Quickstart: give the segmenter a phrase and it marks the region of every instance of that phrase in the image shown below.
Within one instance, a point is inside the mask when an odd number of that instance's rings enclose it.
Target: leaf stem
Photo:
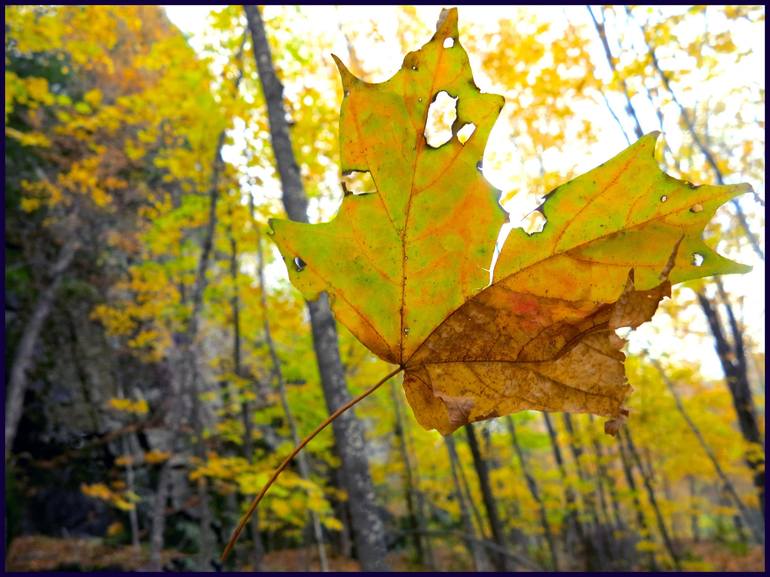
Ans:
[[[338,408],[321,423],[306,437],[302,440],[284,460],[273,473],[258,495],[253,500],[248,510],[242,517],[232,535],[220,558],[222,562],[226,560],[238,539],[246,524],[269,489],[279,476],[287,467],[298,453],[324,429],[338,417],[374,392],[391,378],[404,370],[404,366],[399,366],[388,374],[375,384],[365,391]]]

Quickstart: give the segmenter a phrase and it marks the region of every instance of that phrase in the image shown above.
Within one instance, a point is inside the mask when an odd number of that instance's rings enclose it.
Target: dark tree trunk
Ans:
[[[584,546],[587,566],[586,570],[592,570],[591,561],[588,554],[590,550],[590,544],[586,542],[586,533],[578,514],[578,504],[573,487],[568,484],[568,476],[555,428],[547,412],[542,412],[549,437],[554,457],[564,489],[565,509],[566,507],[564,539],[566,550],[571,552],[576,550],[576,544],[578,543]]]
[[[232,230],[232,224],[230,224],[229,232],[230,250],[230,274],[233,285],[233,293],[231,297],[231,306],[233,335],[233,371],[239,377],[243,377],[242,362],[242,347],[240,313],[240,296],[238,287],[239,259],[238,245]],[[243,457],[250,463],[254,463],[253,430],[251,419],[251,403],[247,400],[243,400],[240,406],[240,414],[244,427]],[[249,531],[252,543],[251,555],[252,571],[260,571],[264,551],[261,540],[259,528],[259,517],[256,510],[249,522]]]
[[[341,415],[332,424],[335,442],[340,456],[344,482],[348,495],[348,505],[353,527],[353,536],[359,561],[364,571],[387,570],[384,524],[377,511],[374,492],[369,470],[363,429],[352,410]],[[271,139],[282,187],[282,199],[287,215],[293,220],[307,223],[307,199],[292,148],[283,100],[283,88],[275,72],[263,22],[257,7],[248,5],[244,7],[251,38],[255,59],[268,111]],[[352,399],[346,384],[344,369],[340,358],[336,325],[324,293],[318,300],[308,303],[314,345],[327,409],[331,412]]]
[[[149,571],[158,572],[162,571],[162,551],[164,547],[165,517],[165,511],[168,498],[171,468],[170,461],[166,461],[161,467],[158,476],[157,486],[152,510],[150,540],[150,556]]]
[[[715,347],[722,366],[738,419],[740,430],[745,440],[759,447],[764,447],[760,433],[748,376],[748,369],[741,331],[729,301],[725,301],[729,321],[734,342],[729,342],[716,308],[704,293],[699,292],[697,295],[699,303],[706,317],[715,340]],[[763,451],[751,451],[745,458],[747,465],[753,471],[755,488],[758,496],[763,520],[765,515],[764,460]]]
[[[612,557],[612,544],[607,541],[605,528],[600,518],[596,504],[595,491],[591,491],[583,495],[585,507],[591,516],[593,535],[590,535],[586,542],[591,552],[595,553],[599,567],[605,567],[608,559]],[[563,421],[568,434],[570,451],[574,460],[578,477],[583,484],[589,481],[582,461],[583,449],[577,437],[571,414],[563,413]]]
[[[599,474],[599,481],[607,490],[609,496],[609,500],[613,514],[613,522],[616,529],[620,530],[624,526],[623,519],[620,509],[618,496],[614,480],[609,473],[605,460],[604,451],[601,442],[593,431],[591,437],[592,444],[596,457],[597,467]],[[593,424],[593,415],[589,415],[590,422]]]
[[[415,504],[415,493],[411,459],[409,455],[409,449],[406,443],[403,418],[395,382],[390,381],[391,395],[396,419],[395,432],[399,450],[404,467],[404,491],[407,508],[407,518],[409,530],[412,536],[415,556],[415,561],[419,564],[424,564],[425,556],[422,544],[423,534],[425,529],[418,519],[418,514]]]
[[[667,527],[663,516],[658,505],[652,479],[648,472],[647,473],[642,465],[639,453],[634,443],[629,429],[627,428],[619,433],[623,436],[630,454],[634,462],[642,475],[643,482],[651,505],[653,509],[662,538],[676,570],[681,571],[681,560],[669,531]]]
[[[734,485],[723,469],[710,445],[706,441],[698,427],[687,412],[672,381],[668,377],[660,363],[656,359],[651,359],[652,364],[656,367],[664,382],[674,398],[677,409],[697,439],[699,444],[710,461],[722,483],[725,490],[737,508],[751,531],[756,543],[764,543],[764,535],[761,529],[755,525],[746,507],[740,497]],[[691,491],[693,488],[693,480],[690,476]]]
[[[521,447],[517,436],[514,422],[510,414],[506,419],[506,424],[511,437],[513,446],[520,463],[522,472],[525,478],[526,483],[532,497],[538,505],[540,518],[551,557],[551,563],[553,571],[560,571],[559,562],[556,542],[549,522],[547,516],[547,511],[536,482],[529,470],[529,466],[528,461]]]
[[[630,490],[637,518],[637,522],[642,536],[651,540],[652,536],[647,523],[639,496],[639,492],[637,486],[633,473],[633,469],[630,458],[627,456],[622,437],[618,438],[618,446],[625,478]],[[657,567],[654,552],[649,552],[647,558],[649,571],[656,571]]]
[[[695,543],[699,543],[700,541],[699,510],[698,512],[697,501],[698,496],[697,491],[696,480],[694,476],[690,475],[688,478],[688,483],[691,501],[692,504],[690,514],[692,539]]]
[[[460,509],[461,520],[463,531],[466,536],[464,540],[465,545],[472,559],[475,572],[483,571],[486,565],[483,552],[479,545],[475,530],[473,524],[467,500],[460,481],[458,470],[461,466],[457,454],[453,436],[449,435],[444,438],[448,451],[453,482]]]
[[[496,501],[492,492],[487,464],[481,455],[476,435],[472,423],[464,426],[478,479],[479,485],[486,511],[493,540],[497,547],[504,550],[507,548],[504,530],[498,513]],[[496,570],[501,571],[512,570],[507,557],[495,550],[491,556]]]
[[[24,328],[19,342],[15,350],[7,387],[7,391],[5,411],[5,458],[6,464],[12,450],[19,422],[22,416],[23,406],[27,383],[27,371],[32,368],[35,358],[35,348],[42,329],[50,313],[63,276],[71,264],[79,247],[78,241],[73,235],[61,248],[54,263],[49,271],[49,283],[39,294],[29,319]]]

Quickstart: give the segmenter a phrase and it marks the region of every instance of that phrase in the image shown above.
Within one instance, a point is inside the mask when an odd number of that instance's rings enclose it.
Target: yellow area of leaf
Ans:
[[[281,251],[294,284],[311,300],[326,289],[332,297],[335,314],[367,347],[389,362],[404,363],[439,322],[486,285],[496,237],[507,216],[498,204],[499,195],[475,168],[482,157],[488,134],[503,105],[502,96],[481,93],[473,79],[467,55],[459,43],[456,11],[450,11],[429,43],[405,57],[402,69],[391,79],[378,85],[357,80],[337,59],[345,92],[340,119],[342,172],[370,172],[376,192],[346,196],[334,221],[317,225],[271,220],[275,240]],[[424,130],[431,103],[442,90],[458,100],[454,133],[469,122],[477,128],[463,145],[455,136],[445,145],[435,149],[426,145]],[[447,37],[454,39],[453,47],[443,47]]]
[[[405,369],[404,388],[419,423],[447,435],[464,424],[527,409],[592,413],[610,418],[604,429],[613,435],[627,415],[624,402],[631,389],[626,380],[618,328],[636,327],[650,319],[663,297],[670,295],[670,284],[716,274],[747,272],[750,268],[723,258],[702,241],[703,229],[721,204],[751,188],[746,185],[696,186],[662,173],[654,156],[658,133],[649,134],[601,166],[553,190],[539,209],[546,221],[542,231],[530,234],[519,228],[512,231],[501,250],[489,282],[495,244],[506,217],[498,203],[500,195],[478,171],[487,137],[503,104],[502,97],[481,93],[474,83],[468,58],[459,42],[455,9],[443,12],[435,35],[423,48],[406,56],[401,70],[383,84],[368,84],[356,78],[337,60],[344,90],[340,126],[342,172],[369,172],[376,191],[346,195],[333,221],[314,225],[272,220],[273,233],[294,284],[309,301],[327,290],[336,316],[373,352]],[[429,106],[441,91],[458,100],[451,141],[435,150],[424,139]],[[463,145],[457,137],[458,129],[470,122],[477,128]]]

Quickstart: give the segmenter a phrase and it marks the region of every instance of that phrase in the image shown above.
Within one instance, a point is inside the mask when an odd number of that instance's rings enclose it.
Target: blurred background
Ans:
[[[325,430],[273,486],[224,567],[217,560],[241,513],[291,447],[343,401],[368,387],[391,370],[338,325],[341,380],[322,383],[307,309],[267,234],[267,218],[285,216],[263,92],[255,61],[251,32],[265,32],[283,89],[286,116],[313,223],[332,219],[342,198],[338,160],[338,114],[343,91],[330,53],[336,53],[356,75],[370,82],[384,81],[399,69],[404,55],[430,39],[441,7],[267,6],[247,19],[243,6],[5,6],[5,377],[5,563],[8,570],[370,570],[627,570],[760,571],[764,569],[764,203],[765,12],[762,6],[592,7],[460,7],[460,37],[481,90],[505,95],[506,103],[484,153],[484,174],[502,193],[513,227],[542,228],[536,208],[550,189],[612,157],[644,134],[661,129],[660,164],[671,175],[697,183],[749,183],[755,189],[720,208],[704,237],[724,255],[754,267],[750,274],[680,284],[649,323],[629,336],[627,374],[633,387],[628,424],[616,438],[605,435],[601,418],[530,411],[465,427],[447,439],[416,424],[397,378],[361,403],[339,428]]]

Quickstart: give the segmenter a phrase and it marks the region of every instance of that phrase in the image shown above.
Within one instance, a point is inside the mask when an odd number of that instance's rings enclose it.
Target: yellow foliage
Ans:
[[[115,461],[116,465],[121,466],[129,466],[133,464],[134,460],[132,456],[128,455],[122,455],[115,459]]]
[[[119,411],[142,415],[147,413],[149,409],[147,402],[143,398],[133,402],[131,399],[119,398],[113,398],[109,400],[109,406],[114,409]]]
[[[640,540],[636,545],[636,550],[640,552],[655,552],[659,549],[658,545],[654,542],[649,540]]]
[[[119,521],[117,521],[110,524],[107,529],[106,534],[110,537],[114,537],[119,535],[123,533],[125,530],[124,524]]]
[[[158,450],[151,450],[151,451],[144,453],[144,461],[149,464],[158,464],[164,462],[169,459],[171,455],[169,452]]]
[[[81,484],[81,490],[85,495],[96,498],[104,500],[108,500],[112,497],[112,493],[108,487],[102,483],[91,484],[93,485]]]
[[[101,103],[102,99],[102,92],[98,89],[92,89],[84,94],[83,98],[85,102],[91,106],[92,108],[96,108]]]
[[[20,202],[20,208],[25,212],[32,212],[38,209],[43,204],[41,200],[37,198],[22,198]]]
[[[146,330],[140,332],[137,336],[127,342],[132,348],[141,348],[155,341],[158,337],[157,331],[153,330]]]
[[[102,483],[90,484],[81,484],[81,492],[90,497],[102,500],[121,510],[126,511],[134,509],[134,504],[126,500],[125,496],[118,492],[112,490]]]
[[[130,333],[133,329],[134,323],[130,315],[124,311],[112,308],[105,305],[101,304],[92,309],[91,318],[98,320],[104,325],[109,335],[125,335]]]
[[[47,148],[51,146],[51,141],[42,133],[33,131],[31,132],[22,132],[11,127],[6,127],[5,131],[6,135],[19,141],[24,146]]]
[[[328,529],[332,531],[340,531],[343,529],[343,525],[337,518],[333,517],[325,517],[321,519],[322,524]]]

